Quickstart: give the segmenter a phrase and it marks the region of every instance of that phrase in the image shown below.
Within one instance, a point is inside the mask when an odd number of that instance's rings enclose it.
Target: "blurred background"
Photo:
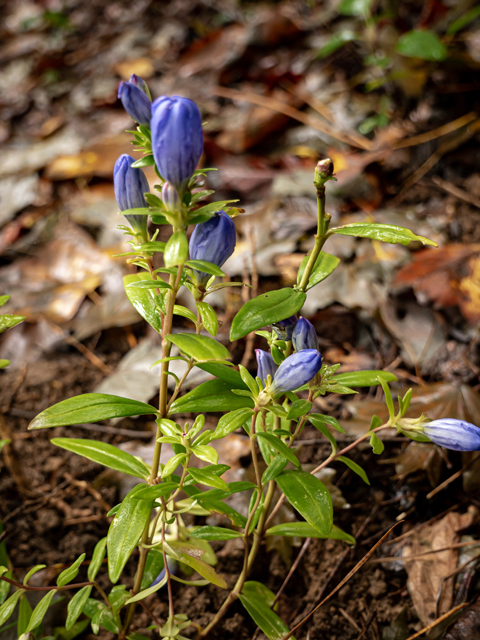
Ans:
[[[246,213],[236,218],[239,240],[236,252],[224,267],[230,278],[252,284],[252,295],[293,283],[303,255],[312,247],[317,214],[312,172],[318,158],[332,157],[338,181],[327,184],[327,206],[334,224],[366,220],[405,226],[438,242],[439,250],[381,244],[337,235],[325,249],[343,260],[332,276],[310,291],[303,313],[316,325],[325,362],[342,364],[341,371],[386,368],[399,377],[398,390],[414,385],[415,413],[463,418],[480,425],[480,365],[478,323],[480,316],[480,8],[474,0],[296,0],[280,2],[203,1],[3,0],[0,9],[0,293],[13,296],[4,311],[26,315],[26,322],[1,336],[0,355],[13,361],[0,375],[0,435],[13,441],[1,483],[14,562],[24,567],[44,560],[41,546],[52,562],[65,561],[78,549],[89,546],[106,525],[104,506],[91,506],[88,492],[69,509],[53,505],[44,521],[28,520],[17,526],[9,516],[31,490],[60,483],[66,458],[53,454],[46,435],[26,433],[27,422],[48,405],[78,393],[93,391],[131,395],[146,402],[156,395],[158,372],[150,370],[160,339],[139,317],[125,296],[121,277],[131,270],[117,254],[127,250],[113,191],[112,170],[117,157],[124,152],[139,157],[130,143],[133,123],[117,98],[118,83],[135,73],[147,81],[153,96],[180,94],[197,102],[205,120],[205,152],[201,166],[219,168],[208,174],[207,187],[218,190],[214,199],[237,199]],[[447,473],[442,457],[413,442],[408,454],[398,456],[379,482],[390,497],[387,475],[414,476],[429,488]],[[374,389],[357,397],[323,399],[320,409],[337,414],[351,434],[363,432],[372,414],[385,412]],[[228,323],[242,302],[240,292],[209,297],[225,324],[218,338],[228,345]],[[151,437],[151,426],[136,434],[131,419],[92,432],[115,442]],[[265,346],[252,337],[232,346],[234,359],[254,369],[253,347]],[[458,481],[459,490],[480,490],[480,467],[464,456],[468,469]],[[68,461],[69,474],[99,474],[94,464]],[[411,503],[399,500],[398,510],[417,509],[415,486]],[[87,426],[65,430],[66,434],[88,437]],[[114,503],[115,490],[105,486],[102,495]],[[231,456],[238,462],[245,453],[240,446]],[[156,177],[146,168],[152,190]]]

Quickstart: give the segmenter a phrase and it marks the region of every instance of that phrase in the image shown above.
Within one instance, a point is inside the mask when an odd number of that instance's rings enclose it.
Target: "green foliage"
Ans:
[[[277,483],[291,504],[309,524],[319,531],[322,535],[327,536],[332,528],[333,520],[333,508],[330,493],[322,482],[315,477],[303,471],[286,471],[275,479]]]
[[[413,30],[400,37],[396,47],[397,52],[408,57],[415,57],[430,61],[443,61],[447,56],[447,50],[438,37],[432,31],[424,30]]]
[[[184,333],[168,334],[165,338],[176,345],[182,353],[190,357],[199,362],[212,361],[224,361],[230,358],[230,354],[227,348],[212,338],[202,335]]]
[[[127,297],[131,304],[144,319],[159,333],[161,333],[161,315],[163,303],[156,294],[154,289],[140,289],[129,285],[140,282],[147,281],[151,281],[151,274],[141,273],[127,275],[123,277],[124,286]]]
[[[423,245],[438,246],[435,242],[424,237],[416,235],[408,229],[394,225],[370,223],[353,223],[331,229],[328,233],[365,238],[395,244],[399,243],[403,245],[407,245],[413,241],[421,242]]]
[[[288,627],[270,607],[273,603],[274,597],[273,593],[260,583],[252,581],[245,583],[239,596],[240,601],[254,621],[270,640],[281,640],[289,631]]]
[[[152,415],[158,413],[155,408],[142,402],[114,395],[93,393],[89,393],[70,398],[56,404],[40,413],[29,425],[29,429],[35,429],[73,425],[88,422],[97,422],[103,420],[139,415]]]
[[[267,325],[273,324],[292,316],[300,310],[304,303],[306,296],[304,292],[288,288],[284,288],[278,290],[266,293],[259,296],[248,301],[234,317],[230,333],[230,340],[234,341],[246,335]]]

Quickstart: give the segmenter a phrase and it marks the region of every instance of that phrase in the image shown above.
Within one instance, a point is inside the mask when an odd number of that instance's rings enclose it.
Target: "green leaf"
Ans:
[[[178,333],[165,336],[165,338],[177,346],[181,352],[193,358],[198,361],[219,360],[223,361],[231,357],[227,348],[212,338],[206,336],[189,333]]]
[[[226,200],[218,201],[205,205],[194,211],[190,212],[188,219],[188,224],[197,224],[205,221],[209,219],[218,211],[224,208],[228,204],[238,202],[238,198],[237,200]]]
[[[23,593],[25,593],[25,590],[19,589],[12,594],[0,607],[0,628],[12,614],[14,610],[18,600]]]
[[[243,381],[239,372],[230,366],[214,362],[197,364],[198,368],[199,368],[224,381],[229,383],[231,388],[244,389],[248,388]]]
[[[154,290],[159,289],[170,289],[172,288],[168,283],[161,279],[144,279],[132,283],[128,285],[128,288],[143,289],[150,289]]]
[[[365,471],[364,471],[362,467],[349,458],[344,456],[340,456],[335,460],[340,460],[362,479],[367,485],[370,485],[370,482]]]
[[[46,567],[46,565],[42,564],[34,566],[32,569],[31,568],[25,576],[23,580],[23,584],[25,587],[28,583],[28,580],[37,572]]]
[[[464,13],[458,18],[449,26],[446,32],[448,36],[452,36],[465,27],[478,17],[480,16],[480,5],[477,5]]]
[[[128,599],[125,604],[132,604],[139,601],[144,599],[162,588],[166,584],[167,580],[166,574],[160,582],[145,589],[144,589],[137,594]]]
[[[341,29],[329,39],[325,45],[318,51],[317,56],[318,58],[322,59],[330,55],[342,47],[345,43],[356,40],[359,36],[351,29]]]
[[[365,387],[376,386],[380,384],[379,377],[380,377],[387,382],[397,381],[399,379],[392,373],[380,370],[372,370],[368,371],[362,371],[341,373],[334,376],[331,380],[350,387]]]
[[[360,17],[368,15],[372,4],[372,0],[342,0],[338,8],[338,12],[343,15],[354,16],[358,16]]]
[[[0,295],[0,308],[4,306],[10,299],[12,297],[9,295]]]
[[[92,586],[87,585],[79,590],[72,598],[68,603],[67,612],[66,629],[69,630],[73,627],[78,618],[82,613],[87,601],[90,596],[92,590]]]
[[[16,315],[0,314],[0,333],[2,333],[8,329],[12,328],[25,320],[25,317]]]
[[[80,566],[85,559],[86,555],[84,552],[72,565],[60,573],[57,579],[57,586],[62,587],[70,582],[75,579],[78,574]]]
[[[127,286],[133,283],[146,280],[151,280],[151,276],[146,273],[139,273],[124,276],[123,281],[126,294],[128,299],[132,305],[143,318],[160,334],[162,330],[161,323],[161,310],[156,298],[157,298],[155,291],[150,289],[138,289]]]
[[[100,441],[85,439],[54,438],[50,441],[57,446],[80,455],[109,468],[143,479],[147,479],[149,475],[149,470],[143,461],[120,449],[107,443]]]
[[[10,365],[11,361],[6,359],[0,359],[0,369],[2,369]]]
[[[222,438],[231,433],[243,425],[246,421],[250,419],[255,412],[249,408],[241,408],[230,412],[221,417],[214,432],[212,440]]]
[[[164,567],[164,562],[163,555],[161,551],[155,549],[151,549],[148,554],[147,558],[144,572],[141,585],[141,590],[147,589],[152,583],[160,574]]]
[[[203,325],[208,332],[213,336],[216,336],[218,329],[218,319],[216,314],[213,308],[208,303],[204,302],[197,302],[196,305],[200,313]]]
[[[217,540],[227,540],[235,538],[242,537],[242,533],[228,529],[220,527],[212,526],[201,526],[196,528],[192,531],[192,535],[196,538],[204,540],[214,541]]]
[[[275,478],[282,473],[288,462],[286,459],[280,456],[275,456],[265,471],[262,476],[262,484],[264,485]]]
[[[219,500],[207,497],[203,497],[201,493],[194,496],[200,505],[211,512],[216,512],[224,515],[230,519],[233,525],[241,527],[245,526],[247,521],[246,517],[239,513],[229,505]]]
[[[186,318],[190,320],[194,323],[196,324],[197,320],[197,319],[194,313],[187,308],[180,305],[174,305],[173,310],[174,315],[178,315]]]
[[[293,420],[308,414],[312,407],[312,402],[305,400],[301,399],[292,403],[287,415],[287,420]]]
[[[323,483],[314,476],[302,471],[286,471],[275,479],[292,506],[301,514],[303,518],[323,535],[327,536],[331,529],[333,522],[333,510],[331,497],[329,492]]]
[[[19,608],[18,613],[17,632],[20,637],[24,634],[28,626],[32,613],[32,609],[28,600],[25,594],[20,600]]]
[[[283,457],[290,461],[299,469],[301,465],[297,457],[290,448],[289,449],[285,443],[273,434],[265,433],[256,433],[257,437],[265,440]]]
[[[228,491],[228,486],[227,482],[212,472],[207,467],[202,469],[190,468],[189,471],[189,475],[193,478],[196,483]]]
[[[108,569],[111,582],[115,584],[118,580],[131,554],[138,543],[145,528],[150,519],[154,498],[140,499],[136,495],[142,489],[143,485],[137,485],[125,497],[109,528],[107,536],[108,562]]]
[[[102,565],[103,561],[105,557],[107,539],[108,538],[104,537],[96,544],[88,570],[88,581],[94,581]]]
[[[179,453],[172,456],[168,461],[163,468],[162,473],[162,478],[166,478],[172,474],[180,464],[182,464],[186,461],[187,455],[186,453]]]
[[[323,252],[320,252],[310,276],[306,290],[310,289],[327,278],[336,268],[340,262],[339,258]],[[307,254],[303,259],[297,275],[297,284],[300,284],[303,275],[306,267],[309,260],[310,254]]]
[[[183,264],[187,260],[188,254],[188,241],[184,231],[175,231],[167,242],[164,253],[164,258],[165,266],[168,268]]]
[[[201,260],[188,260],[185,264],[185,266],[191,267],[191,268],[208,274],[217,276],[222,277],[226,275],[216,264],[209,262]]]
[[[153,155],[147,155],[131,164],[131,167],[138,168],[142,168],[148,166],[153,166],[155,163]]]
[[[92,631],[97,635],[99,630],[100,625],[112,633],[119,633],[119,629],[114,617],[110,610],[105,603],[91,598],[89,598],[84,608],[84,614],[91,618]]]
[[[50,605],[51,601],[56,593],[56,589],[49,592],[42,598],[33,611],[27,628],[25,631],[26,634],[32,631],[38,627],[41,623]]]
[[[130,598],[130,593],[126,589],[126,585],[115,585],[111,590],[108,596],[109,601],[112,609],[112,613],[116,616],[118,612],[122,609],[126,602]]]
[[[375,455],[379,455],[383,453],[385,447],[383,442],[382,441],[377,435],[376,433],[372,433],[371,437],[370,438],[370,444],[372,447],[373,452]]]
[[[270,607],[268,602],[259,593],[258,589],[252,589],[247,581],[242,588],[242,593],[239,594],[239,599],[246,610],[255,622],[270,640],[282,640],[289,631],[288,627],[274,611]],[[295,640],[293,636],[291,640]]]
[[[409,57],[414,57],[430,61],[440,61],[445,59],[448,54],[447,50],[436,34],[431,31],[417,30],[413,30],[406,33],[400,37],[396,45],[396,51],[400,54]]]
[[[220,380],[210,380],[199,385],[189,392],[176,400],[171,406],[170,412],[173,414],[177,413],[200,412],[206,411],[213,412],[223,412],[235,409],[249,407],[253,408],[254,404],[251,398],[244,397],[235,395],[231,390],[231,384]]]
[[[308,420],[317,428],[323,425],[328,425],[341,433],[345,433],[344,429],[334,417],[321,414],[310,414]]]
[[[51,427],[66,426],[115,418],[142,415],[150,415],[158,413],[157,409],[145,403],[123,397],[107,394],[89,393],[70,398],[53,405],[42,412],[29,424],[29,429],[35,429]]]
[[[197,557],[194,557],[180,550],[184,544],[177,541],[171,541],[168,546],[165,544],[165,550],[170,556],[192,568],[204,578],[213,584],[223,589],[227,589],[227,584],[222,576],[218,575],[212,567]],[[174,553],[170,552],[173,550]]]
[[[230,340],[233,341],[242,337],[253,331],[260,329],[265,326],[278,322],[295,314],[304,304],[306,297],[304,292],[288,288],[284,288],[263,294],[248,301],[240,310],[233,319],[230,335]]]
[[[350,544],[355,544],[355,538],[338,527],[333,524],[330,531],[327,535],[323,535],[315,528],[307,522],[291,522],[273,526],[266,531],[266,535],[277,535],[291,537],[305,537],[340,540],[344,540]]]
[[[204,461],[213,464],[217,464],[219,456],[217,451],[213,447],[206,445],[195,445],[191,447],[192,454],[193,452],[195,456]]]
[[[329,441],[332,447],[332,454],[336,454],[337,450],[337,443],[334,436],[333,435],[329,430],[326,424],[318,423],[313,425],[329,440]]]
[[[416,235],[409,229],[394,225],[371,223],[354,223],[331,229],[329,233],[358,237],[368,238],[394,244],[399,243],[403,245],[407,245],[412,241],[418,241],[425,245],[438,246],[437,243],[424,237]]]

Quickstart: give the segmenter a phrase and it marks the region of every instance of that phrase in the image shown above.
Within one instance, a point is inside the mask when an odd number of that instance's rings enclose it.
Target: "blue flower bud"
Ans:
[[[297,323],[297,319],[296,316],[291,316],[272,325],[277,335],[278,339],[289,341],[292,339],[293,331]]]
[[[140,125],[150,126],[151,115],[152,111],[152,104],[148,95],[138,86],[130,81],[131,82],[121,82],[119,86],[117,96],[121,101],[128,115]]]
[[[198,224],[191,236],[189,246],[190,258],[196,260],[201,260],[209,262],[221,267],[232,254],[235,248],[236,242],[236,230],[233,220],[223,211],[217,211],[215,215],[205,222]],[[195,271],[197,282],[200,285],[205,285],[211,276],[203,272]]]
[[[176,187],[180,194],[182,194],[197,166],[203,152],[203,135],[201,114],[196,104],[189,99],[179,96],[168,97],[164,96],[155,100],[152,105],[151,129],[152,135],[152,150],[157,167],[162,177]]]
[[[456,419],[445,418],[431,421],[427,423],[422,423],[422,430],[424,435],[428,437],[430,441],[446,448],[458,451],[475,451],[480,450],[480,428],[472,424],[462,420]]]
[[[151,99],[151,97],[149,89],[147,83],[141,78],[135,74],[132,74],[130,78],[129,83],[134,85],[137,87],[146,94],[149,99]]]
[[[285,359],[280,365],[275,374],[275,377],[269,391],[270,395],[275,398],[289,391],[292,391],[311,381],[320,370],[322,363],[322,359],[318,350],[312,349],[306,349],[294,353]]]
[[[121,211],[136,208],[143,208],[148,206],[143,193],[149,192],[149,186],[146,178],[143,172],[140,168],[134,168],[130,165],[136,160],[127,154],[122,154],[116,161],[114,169],[114,188],[116,201]],[[145,240],[147,237],[147,216],[141,215],[125,215],[126,218],[132,227],[136,234],[141,235]]]
[[[258,368],[257,375],[262,381],[266,381],[269,374],[273,380],[278,367],[274,361],[270,353],[260,349],[255,350]]]
[[[175,187],[169,183],[165,182],[162,187],[162,200],[168,212],[178,212],[181,208],[181,202],[177,191]]]
[[[293,331],[292,340],[295,351],[298,351],[306,349],[319,349],[318,338],[314,327],[307,319],[300,317]]]

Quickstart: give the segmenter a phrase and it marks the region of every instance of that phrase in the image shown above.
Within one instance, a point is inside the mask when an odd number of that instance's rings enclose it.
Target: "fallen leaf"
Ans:
[[[454,577],[443,580],[454,571],[457,565],[458,549],[452,549],[410,560],[409,557],[437,549],[443,549],[459,541],[456,531],[469,525],[472,521],[472,514],[469,512],[462,514],[450,512],[442,519],[430,525],[425,526],[411,536],[409,545],[403,548],[404,565],[408,575],[407,585],[415,607],[417,614],[424,625],[431,623],[435,618],[449,611],[452,605]]]

